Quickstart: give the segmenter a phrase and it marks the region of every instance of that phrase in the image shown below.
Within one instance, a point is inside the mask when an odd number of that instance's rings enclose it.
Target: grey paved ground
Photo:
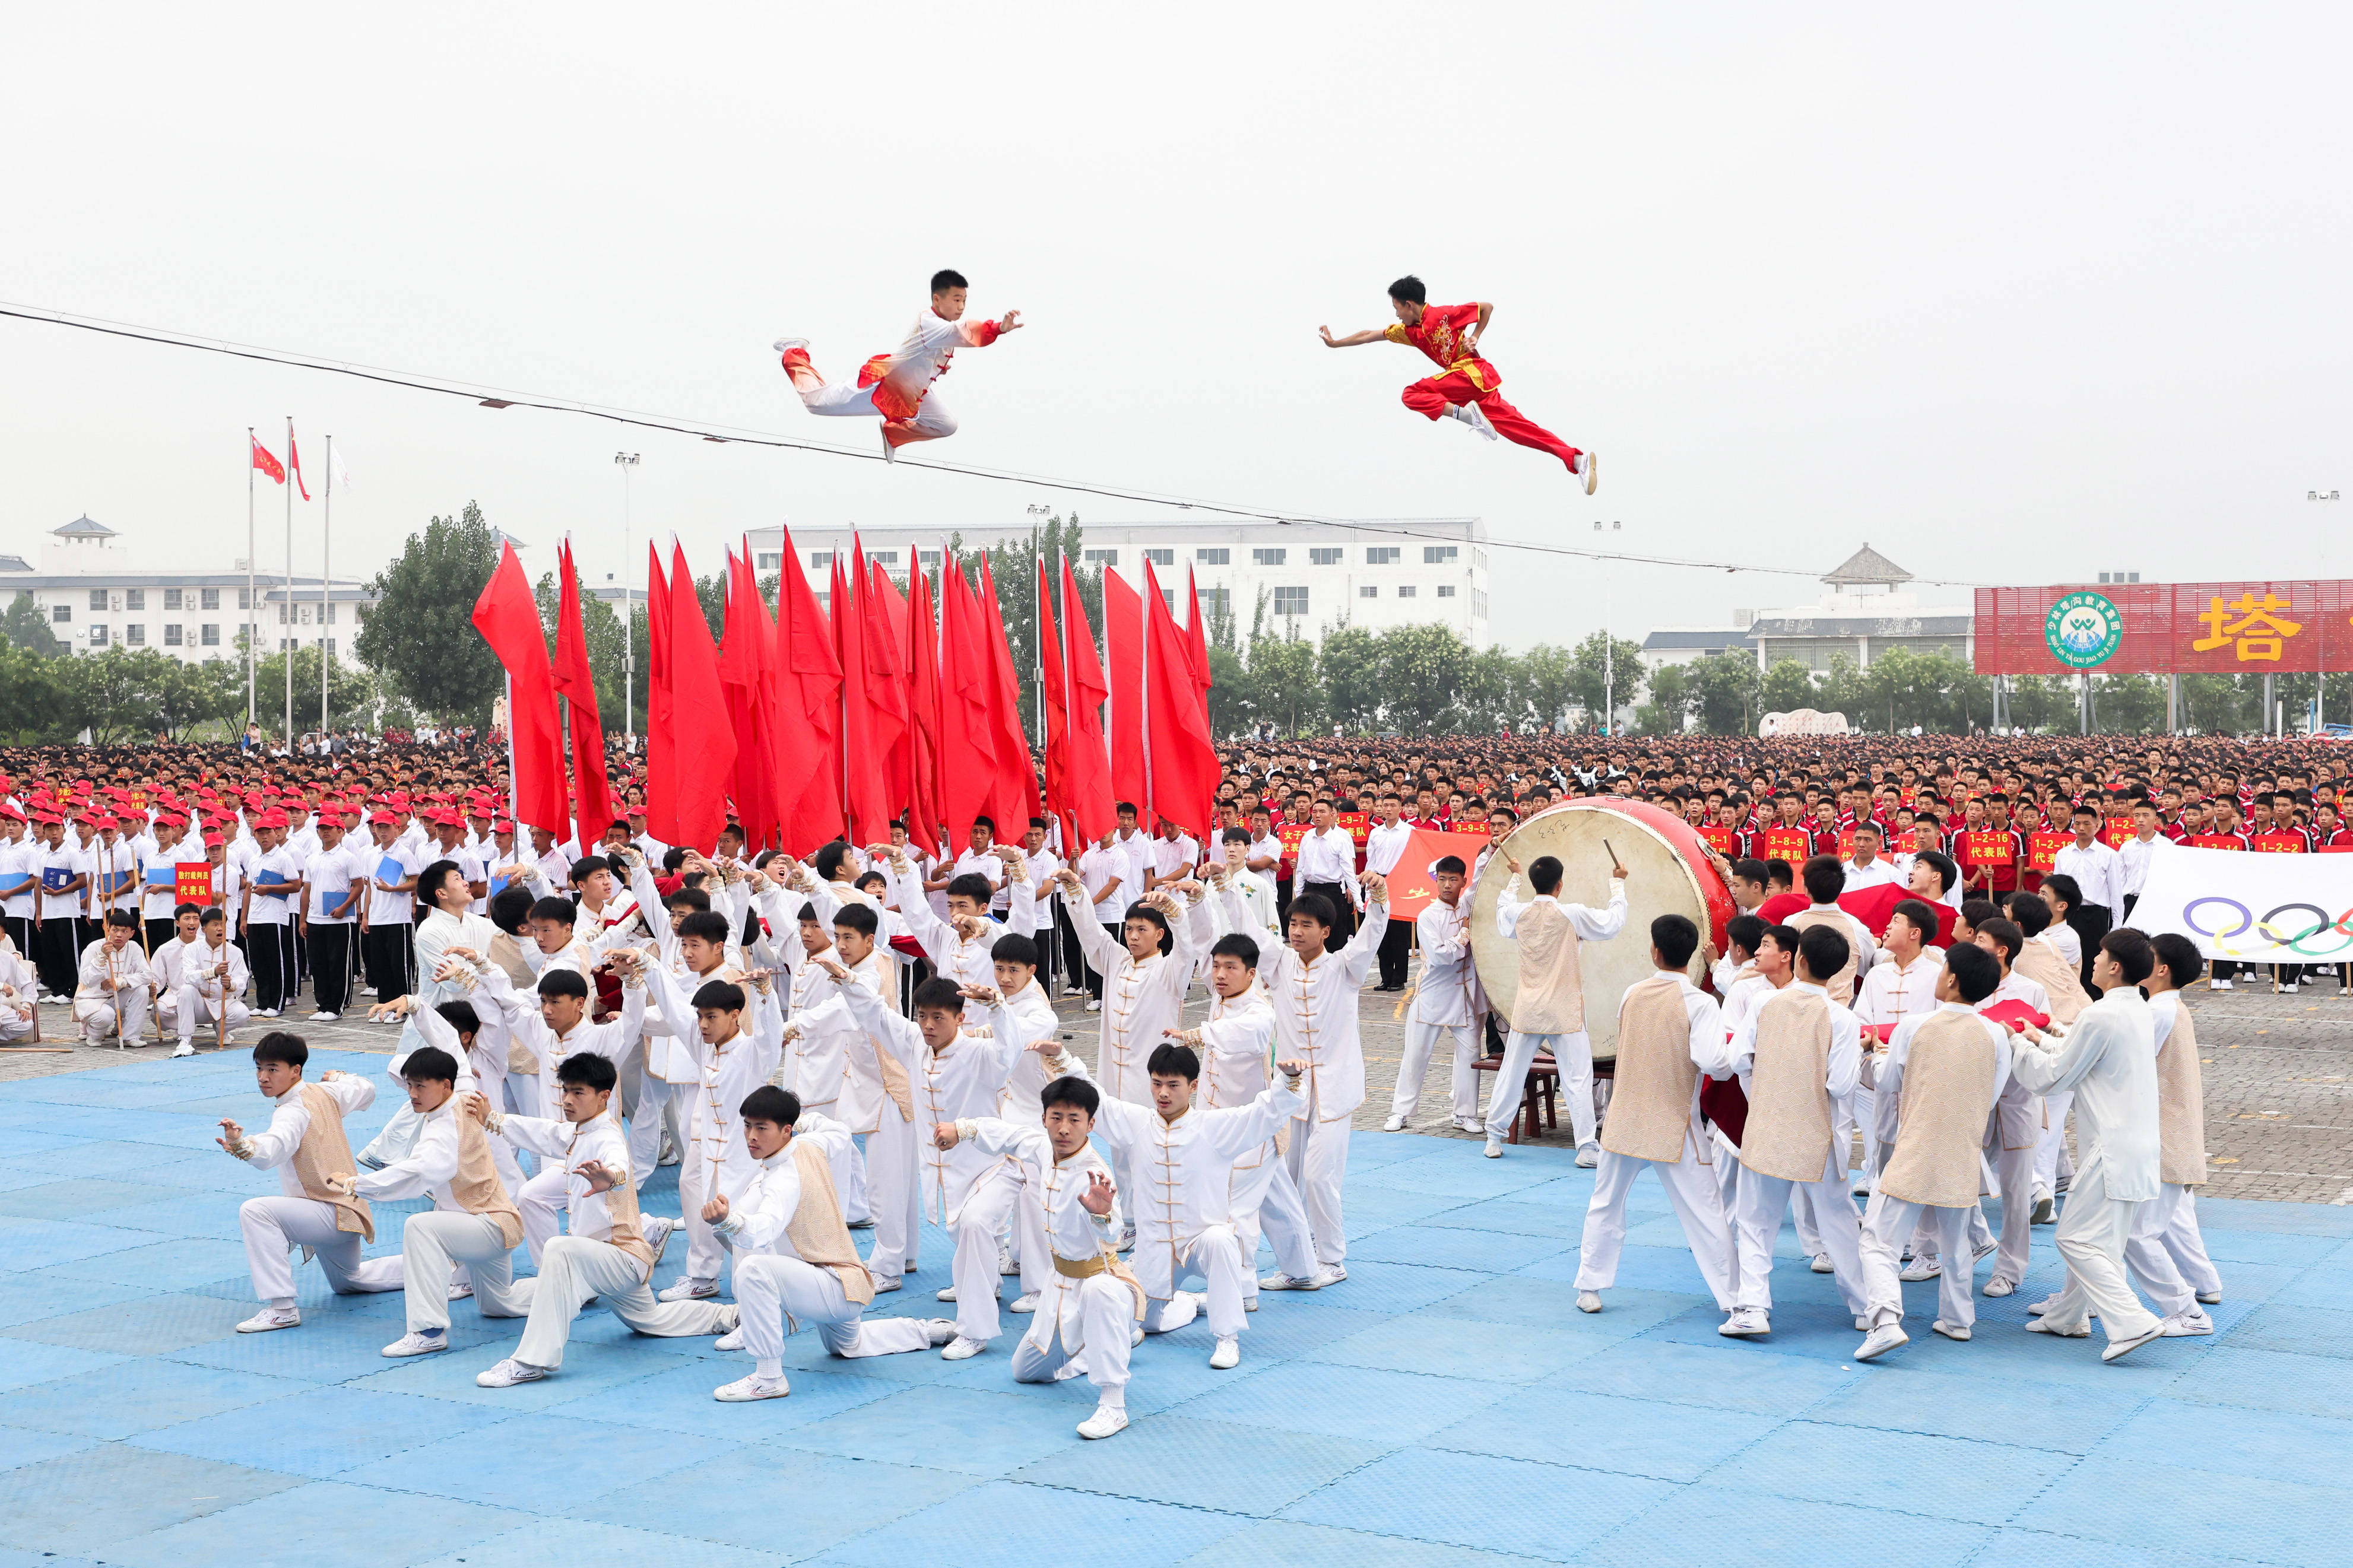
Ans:
[[[2353,1000],[2332,984],[2295,995],[2274,995],[2268,989],[2211,993],[2201,984],[2189,994],[2201,1043],[2212,1197],[2353,1204]],[[1377,1129],[1385,1119],[1402,1050],[1403,1026],[1392,1016],[1396,997],[1366,992],[1361,1012],[1371,1093],[1355,1121],[1358,1128]],[[331,1024],[311,1023],[306,1003],[287,1025],[317,1047],[389,1052],[396,1030],[347,1019]],[[122,1059],[114,1049],[74,1047],[65,1054],[0,1054],[0,1080],[101,1066]],[[1412,1131],[1462,1139],[1444,1122],[1445,1049],[1442,1045]],[[1059,1003],[1070,1038],[1092,1060],[1097,1019],[1077,997]],[[53,1044],[72,1031],[65,1007],[42,1007],[43,1030]],[[1542,1141],[1565,1146],[1568,1142],[1566,1115],[1561,1129]],[[249,1025],[237,1037],[249,1042],[262,1031]],[[1206,1005],[1197,1001],[1187,1010],[1188,1022]]]

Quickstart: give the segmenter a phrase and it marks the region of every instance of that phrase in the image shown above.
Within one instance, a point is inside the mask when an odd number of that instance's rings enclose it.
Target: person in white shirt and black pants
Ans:
[[[316,1021],[335,1021],[346,1010],[350,996],[355,943],[352,940],[368,879],[366,858],[345,845],[343,819],[331,808],[321,813],[318,825],[319,848],[311,856],[305,869],[306,921]]]
[[[1294,884],[1298,895],[1319,894],[1331,904],[1336,916],[1326,940],[1326,952],[1338,952],[1354,932],[1357,882],[1355,871],[1356,847],[1351,833],[1336,825],[1335,808],[1329,801],[1317,801],[1313,807],[1311,831],[1301,839],[1296,855]]]
[[[2083,897],[2069,911],[2066,919],[2080,939],[2084,958],[2081,978],[2087,993],[2095,1000],[2101,995],[2091,976],[2101,940],[2122,922],[2122,863],[2116,851],[2095,837],[2102,822],[2098,813],[2089,805],[2078,805],[2071,814],[2070,825],[2075,835],[2074,842],[2060,848],[2054,857],[2053,872],[2074,878]]]
[[[1396,795],[1387,793],[1379,796],[1366,847],[1366,869],[1387,878],[1393,871],[1410,839],[1413,828],[1400,819],[1401,803]],[[1377,990],[1398,993],[1406,989],[1411,951],[1417,929],[1415,921],[1393,920],[1384,932],[1377,954],[1380,976]]]

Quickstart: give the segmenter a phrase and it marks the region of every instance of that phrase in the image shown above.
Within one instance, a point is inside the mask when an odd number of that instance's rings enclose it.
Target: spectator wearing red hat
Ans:
[[[353,935],[360,921],[371,868],[370,858],[346,846],[342,815],[330,807],[321,813],[317,828],[318,846],[304,864],[307,935],[315,1007],[313,1021],[336,1022],[348,1005],[355,952]]]
[[[0,930],[5,930],[11,946],[29,963],[36,954],[35,918],[42,846],[31,831],[26,814],[12,803],[0,802]]]
[[[69,1001],[78,982],[84,923],[85,893],[90,882],[91,863],[85,848],[68,835],[64,816],[53,810],[41,816],[43,845],[37,868],[42,889],[37,901],[37,953],[42,985],[53,1004]]]
[[[297,939],[303,891],[301,867],[284,845],[289,826],[284,813],[272,809],[263,811],[251,822],[256,848],[246,887],[241,925],[254,974],[257,1016],[277,1017],[293,1000],[301,984]]]
[[[369,817],[370,835],[368,909],[362,941],[362,958],[367,994],[388,1000],[410,994],[416,988],[413,966],[414,897],[417,878],[424,863],[415,849],[398,840],[399,816],[387,806]]]

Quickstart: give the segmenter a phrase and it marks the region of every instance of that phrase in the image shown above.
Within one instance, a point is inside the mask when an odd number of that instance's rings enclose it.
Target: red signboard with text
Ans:
[[[1978,589],[1975,591],[1974,668],[1980,674],[2273,673],[2341,670],[2353,665],[2353,579],[2298,580],[2183,584],[2109,584]]]

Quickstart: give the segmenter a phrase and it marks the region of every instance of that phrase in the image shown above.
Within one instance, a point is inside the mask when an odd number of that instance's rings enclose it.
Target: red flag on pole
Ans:
[[[648,589],[647,802],[648,832],[665,844],[680,842],[677,752],[670,676],[670,591],[657,546],[649,541]]]
[[[674,544],[670,577],[670,670],[679,781],[679,838],[674,841],[707,854],[715,849],[718,834],[727,822],[727,789],[734,770],[737,746],[722,686],[717,653],[682,547]]]
[[[1208,693],[1212,684],[1209,658],[1199,596],[1192,567],[1188,563],[1187,599],[1188,609],[1186,634],[1188,656],[1206,724],[1208,710]]]
[[[1146,710],[1154,816],[1176,824],[1205,844],[1216,819],[1212,806],[1220,771],[1183,633],[1176,628],[1149,560],[1145,564],[1145,608],[1149,623]]]
[[[1042,758],[1045,807],[1050,817],[1067,817],[1068,784],[1068,758],[1070,748],[1069,696],[1050,596],[1050,585],[1043,555],[1036,561],[1036,635],[1041,658],[1044,745]],[[1075,825],[1065,823],[1064,845],[1077,843]]]
[[[1018,679],[1015,671],[1008,637],[987,553],[981,556],[982,590],[979,602],[986,622],[987,648],[993,668],[992,707],[997,725],[997,784],[992,815],[998,825],[997,831],[1003,842],[1017,843],[1041,810],[1037,775],[1021,712]]]
[[[586,647],[585,629],[575,561],[567,540],[559,549],[560,598],[554,676],[556,691],[565,700],[569,719],[578,841],[585,850],[597,842],[614,821],[596,692]]]
[[[827,616],[809,586],[788,529],[784,531],[778,606],[778,653],[781,724],[778,739],[778,788],[786,850],[803,857],[842,832],[839,734],[841,670],[834,651]]]
[[[749,555],[730,550],[727,556],[723,630],[718,666],[731,727],[738,741],[731,784],[737,819],[744,831],[747,846],[755,850],[767,845],[775,830],[773,730],[764,642],[765,611],[753,577]]]
[[[1116,799],[1144,809],[1151,794],[1145,717],[1145,607],[1139,595],[1108,566],[1103,573],[1103,595],[1109,670],[1107,688],[1111,737],[1110,756],[1111,780]]]
[[[300,464],[299,452],[290,420],[289,430],[289,453],[288,465],[290,469],[302,499],[307,502],[310,499]]]
[[[940,841],[941,786],[938,770],[940,718],[939,641],[931,588],[921,573],[920,552],[911,571],[906,647],[910,680],[910,724],[907,748],[913,784],[907,806],[911,839],[928,854],[937,857],[944,847]]]
[[[992,710],[993,675],[978,610],[960,566],[946,561],[941,580],[943,616],[938,775],[942,791],[941,808],[951,839],[940,851],[944,855],[968,837],[975,817],[989,815],[997,781],[996,732]]]
[[[1101,708],[1109,691],[1070,561],[1062,559],[1063,652],[1071,740],[1067,757],[1070,811],[1074,819],[1081,843],[1096,842],[1117,826],[1110,765],[1102,725]]]
[[[909,688],[907,609],[882,564],[870,560],[860,605],[863,616],[871,715],[875,728],[871,742],[881,764],[886,834],[889,821],[909,812],[913,799],[912,694]]]
[[[561,728],[543,625],[532,588],[511,543],[506,543],[498,565],[474,606],[471,620],[499,658],[509,678],[509,715],[516,816],[522,823],[561,835],[570,824]]]
[[[867,656],[864,607],[853,601],[852,582],[867,594],[862,544],[854,533],[851,567],[846,574],[837,551],[832,568],[832,616],[837,657],[842,671],[842,751],[844,762],[844,798],[849,837],[855,843],[869,844],[886,839],[888,815],[884,774],[870,689],[874,679]]]
[[[251,448],[250,467],[262,472],[280,485],[286,482],[286,471],[279,460],[259,443],[257,437],[248,437]]]

